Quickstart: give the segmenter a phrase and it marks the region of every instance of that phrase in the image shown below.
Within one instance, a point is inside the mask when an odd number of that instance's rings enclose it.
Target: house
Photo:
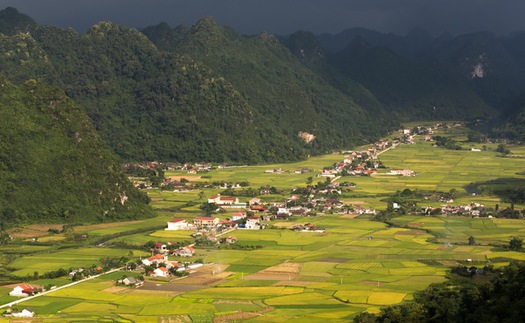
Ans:
[[[238,213],[234,213],[231,217],[231,221],[238,221],[243,219],[246,218],[246,213],[244,212],[236,212]]]
[[[234,236],[229,236],[225,238],[224,237],[224,242],[228,244],[232,244],[238,241],[238,239]]]
[[[261,200],[258,198],[252,198],[252,199],[248,201],[248,205],[251,206],[255,205],[259,205],[261,204]]]
[[[84,270],[83,268],[79,268],[79,269],[72,270],[69,274],[69,277],[72,278],[76,275],[79,274],[81,274]]]
[[[157,268],[153,271],[153,275],[157,277],[168,277],[169,275],[169,270],[164,267],[160,267],[158,268]]]
[[[220,221],[220,219],[215,217],[196,217],[194,220],[194,224],[195,226],[206,227],[213,227],[218,225]]]
[[[415,176],[415,172],[409,169],[391,169],[390,172],[390,174],[396,175],[407,176]]]
[[[194,255],[195,251],[195,249],[194,248],[190,246],[185,246],[187,247],[181,247],[173,252],[174,255],[184,257],[190,257]]]
[[[229,205],[234,204],[238,204],[239,202],[238,198],[236,197],[221,197],[220,194],[218,194],[208,198],[208,203],[214,203],[219,206]]]
[[[253,205],[249,208],[253,211],[262,212],[266,211],[266,208],[260,205]]]
[[[177,218],[167,222],[167,228],[164,230],[181,230],[188,229],[189,223],[186,222],[186,220],[178,218]]]
[[[137,278],[133,277],[127,277],[123,279],[122,278],[122,283],[127,286],[134,286],[138,287],[143,285],[144,283],[145,282]]]
[[[245,226],[246,229],[256,230],[260,229],[260,218],[257,216],[252,216],[247,219]]]
[[[36,314],[32,308],[26,307],[28,308],[25,308],[21,311],[17,312],[13,312],[8,316],[15,317],[19,317],[23,318],[32,317]]]
[[[143,259],[142,262],[144,265],[149,266],[153,265],[153,264],[157,265],[161,263],[167,263],[168,261],[168,257],[164,255],[160,254],[156,254],[146,259]]]
[[[234,221],[230,221],[222,220],[224,221],[220,221],[219,225],[224,228],[236,228],[238,224],[238,223]]]
[[[163,253],[167,252],[167,248],[166,244],[165,244],[161,242],[157,242],[156,244],[155,242],[154,249],[155,253]]]
[[[25,297],[29,296],[35,293],[37,289],[33,286],[29,284],[24,283],[17,286],[13,288],[13,289],[9,294],[10,296]]]

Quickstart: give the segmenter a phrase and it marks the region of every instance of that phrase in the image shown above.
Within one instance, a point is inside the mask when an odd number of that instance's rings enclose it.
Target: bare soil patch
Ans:
[[[36,237],[36,238],[49,235],[48,229],[52,229],[61,230],[63,225],[57,224],[39,224],[37,225],[29,225],[22,228],[14,228],[7,231],[12,237],[25,239],[26,238],[32,238]]]
[[[189,323],[194,321],[187,315],[172,315],[170,316],[159,316],[158,318],[158,322],[161,323]]]
[[[345,218],[352,218],[352,219],[357,217],[360,215],[356,213],[352,213],[354,214],[345,214],[340,217]]]
[[[267,307],[263,309],[258,311],[252,312],[241,312],[233,314],[223,315],[215,317],[213,322],[215,323],[226,322],[234,322],[259,316],[264,313],[274,310],[274,308],[272,307]]]
[[[366,204],[366,202],[362,200],[352,200],[348,201],[345,201],[345,203],[350,204],[361,205]]]
[[[300,263],[285,262],[278,265],[267,268],[259,272],[274,273],[299,273],[302,266],[302,264]]]
[[[257,280],[267,280],[288,281],[297,279],[299,277],[299,273],[302,265],[303,264],[297,263],[286,262],[272,267],[270,267],[256,273],[245,276],[246,279]]]
[[[415,223],[411,223],[407,224],[407,226],[415,228],[419,227],[425,224],[422,222],[417,222]]]

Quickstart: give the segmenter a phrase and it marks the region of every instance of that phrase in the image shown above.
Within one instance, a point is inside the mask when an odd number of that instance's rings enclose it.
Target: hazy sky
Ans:
[[[299,30],[307,30],[316,33],[330,32],[335,33],[351,27],[363,27],[380,31],[403,34],[414,28],[422,28],[435,35],[445,32],[456,34],[485,30],[503,34],[515,31],[525,30],[525,0],[88,0],[0,0],[0,8],[11,6],[28,15],[41,24],[51,24],[63,27],[72,27],[82,32],[99,21],[108,20],[134,27],[144,27],[164,21],[173,26],[182,25],[191,25],[197,20],[205,16],[213,16],[219,24],[231,27],[243,34],[253,34],[265,31],[277,34],[287,34]]]

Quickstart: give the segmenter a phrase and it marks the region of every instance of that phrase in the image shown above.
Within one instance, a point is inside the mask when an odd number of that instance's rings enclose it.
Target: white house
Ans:
[[[260,229],[260,218],[257,216],[252,216],[247,219],[245,227],[246,227],[246,229],[256,230]]]
[[[186,222],[186,220],[178,218],[167,222],[167,228],[164,230],[181,230],[188,229],[189,223]]]
[[[14,312],[9,315],[9,316],[14,317],[19,317],[23,318],[32,317],[36,314],[35,313],[32,309],[28,307],[29,308],[24,308],[22,311],[18,312]]]
[[[219,224],[220,220],[219,218],[213,217],[196,217],[194,220],[194,225],[199,227],[203,226],[207,227],[216,226]]]
[[[237,197],[221,197],[220,194],[218,194],[208,198],[208,203],[214,203],[219,206],[230,205],[239,203],[239,201]]]
[[[143,259],[142,262],[144,265],[149,266],[155,264],[157,265],[161,263],[167,263],[168,261],[168,257],[162,254],[156,254],[146,259]]]
[[[22,297],[26,297],[32,294],[36,291],[36,288],[31,285],[27,284],[21,284],[17,286],[13,288],[14,289],[10,292],[9,293],[10,296]]]
[[[175,255],[183,257],[190,257],[194,255],[195,250],[194,248],[190,246],[185,246],[187,247],[181,247],[174,252],[174,256]]]
[[[238,213],[234,213],[231,217],[231,221],[236,221],[241,220],[245,218],[246,218],[246,213],[244,212],[236,212]]]
[[[160,268],[156,268],[153,272],[153,275],[157,277],[165,277],[169,276],[169,270],[164,267],[158,267]]]

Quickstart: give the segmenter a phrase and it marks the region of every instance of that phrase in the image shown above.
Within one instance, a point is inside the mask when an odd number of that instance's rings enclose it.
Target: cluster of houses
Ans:
[[[378,149],[374,147],[363,151],[349,151],[345,152],[344,159],[340,162],[336,163],[332,168],[324,168],[317,177],[333,178],[340,176],[348,176],[371,175],[377,173],[378,168],[382,167],[382,164],[376,160]]]
[[[166,230],[198,230],[206,232],[219,230],[219,231],[236,228],[241,229],[259,230],[265,228],[259,216],[248,216],[246,212],[237,212],[232,215],[229,220],[224,220],[217,217],[208,217],[202,216],[194,218],[193,221],[189,222],[184,219],[178,218],[168,221]]]
[[[169,250],[165,244],[160,242],[155,245],[154,255],[141,260],[142,264],[146,269],[146,274],[155,277],[168,277],[175,273],[186,273],[191,270],[203,266],[199,263],[188,264],[180,261],[170,261],[167,255],[186,257],[190,257],[194,255],[195,249],[190,246],[183,247],[173,250]]]
[[[35,316],[35,313],[33,309],[29,307],[27,307],[21,310],[16,310],[9,308],[6,311],[3,315],[4,317],[23,318],[30,318]]]
[[[283,168],[279,168],[275,169],[267,169],[263,172],[266,173],[283,174],[287,173],[291,173],[291,171],[282,169]],[[297,169],[292,173],[296,174],[302,174],[306,173],[311,172],[311,169],[307,168],[300,168],[302,169]]]
[[[294,231],[307,232],[315,232],[320,233],[325,232],[325,229],[319,227],[315,225],[310,223],[305,223],[307,224],[299,224],[295,225],[291,228],[290,229]]]
[[[440,210],[440,214],[449,215],[461,215],[480,216],[484,209],[484,206],[485,205],[473,202],[467,205],[461,205],[457,206],[447,205],[442,206]],[[427,215],[432,214],[439,209],[427,206],[421,208],[421,213]]]

